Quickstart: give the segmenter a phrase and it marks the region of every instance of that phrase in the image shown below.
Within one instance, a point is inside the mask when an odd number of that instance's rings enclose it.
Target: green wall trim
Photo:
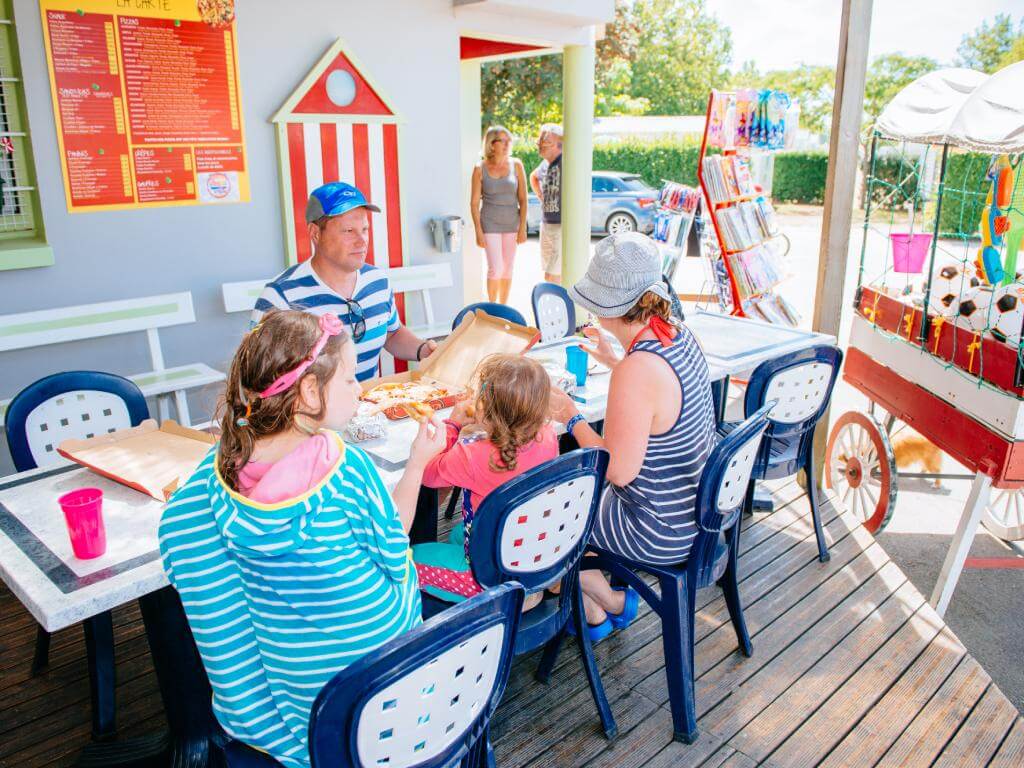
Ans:
[[[0,242],[0,270],[6,270],[52,266],[54,262],[53,250],[51,246],[38,240],[9,240]]]
[[[173,314],[179,311],[179,305],[175,303],[164,304],[104,312],[99,312],[94,314],[25,323],[4,327],[0,327],[0,337],[5,337],[92,325],[122,320]]]
[[[166,382],[178,380],[199,375],[203,372],[199,370],[190,368],[183,370],[175,371],[168,373],[156,372],[150,375],[136,377],[132,377],[133,382],[141,387],[148,386],[160,382]]]

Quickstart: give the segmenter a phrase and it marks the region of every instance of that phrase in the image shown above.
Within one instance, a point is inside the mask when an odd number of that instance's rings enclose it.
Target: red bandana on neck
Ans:
[[[628,350],[631,351],[643,333],[648,329],[652,331],[663,347],[670,347],[676,338],[678,332],[675,326],[659,316],[656,315],[651,317],[647,324],[634,338]]]

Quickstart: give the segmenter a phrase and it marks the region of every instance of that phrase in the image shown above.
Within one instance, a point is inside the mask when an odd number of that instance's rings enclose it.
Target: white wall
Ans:
[[[433,216],[461,212],[463,198],[459,135],[459,38],[450,0],[376,0],[372,3],[330,0],[282,3],[277,0],[248,0],[238,3],[238,51],[252,199],[246,204],[67,214],[38,9],[33,0],[15,0],[16,22],[46,235],[54,250],[54,267],[0,272],[0,314],[185,290],[192,291],[198,323],[160,331],[167,366],[201,361],[224,371],[248,318],[224,313],[220,295],[220,283],[273,275],[285,267],[275,138],[269,119],[336,38],[341,37],[407,121],[401,130],[404,214],[410,263],[452,262],[457,285],[435,298],[435,306],[452,315],[461,304],[460,256],[439,254],[431,245],[426,221]],[[129,374],[149,369],[144,335],[138,334],[0,355],[0,397],[9,397],[28,383],[56,371],[86,368]],[[193,418],[199,418],[213,406],[213,393],[191,398]],[[0,474],[11,470],[5,449],[0,449]]]

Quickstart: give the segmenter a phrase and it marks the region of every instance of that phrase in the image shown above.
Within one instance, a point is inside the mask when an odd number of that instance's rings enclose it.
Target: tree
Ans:
[[[705,110],[708,91],[727,82],[731,51],[730,31],[706,10],[705,0],[617,0],[615,21],[606,26],[605,37],[596,44],[595,89],[595,115],[638,114],[701,114]],[[482,106],[484,125],[503,124],[519,137],[531,137],[542,122],[559,122],[562,114],[562,61],[561,54],[484,63],[482,70]]]
[[[731,31],[707,11],[705,0],[637,0],[632,6],[623,8],[625,18],[636,32],[636,54],[632,61],[631,96],[648,99],[648,113],[657,115],[702,114],[706,108],[708,92],[711,88],[720,87],[728,81],[732,48]]]
[[[991,24],[985,21],[971,33],[963,36],[957,50],[958,54],[957,65],[992,73],[1004,66],[1005,57],[1015,50],[1020,53],[1020,43],[1015,47],[1015,41],[1024,35],[1024,19],[1015,30],[1010,14],[996,14]]]
[[[998,64],[997,69],[1000,69],[1023,60],[1024,60],[1024,34],[1019,34],[1015,39],[1008,50],[1003,56]],[[1022,27],[1024,27],[1024,20],[1022,20]]]
[[[481,106],[484,126],[499,124],[506,126],[515,136],[526,137],[534,135],[539,125],[545,122],[558,122],[561,118],[562,96],[562,59],[561,54],[487,62],[482,65],[481,82]]]
[[[651,105],[647,98],[632,94],[632,63],[637,54],[638,34],[637,27],[629,15],[629,4],[624,0],[617,0],[615,21],[605,27],[605,36],[596,44],[595,83],[595,114],[599,116],[629,114],[645,114]]]
[[[872,125],[883,109],[901,89],[921,76],[938,68],[938,63],[929,57],[917,56],[908,56],[898,53],[880,55],[870,63],[866,77],[864,107],[864,118],[865,126]]]
[[[484,63],[482,67],[481,97],[484,125],[501,124],[522,138],[531,137],[543,122],[560,122],[562,114],[562,54],[513,59]],[[631,61],[636,53],[636,29],[627,15],[628,3],[624,0],[617,0],[615,21],[606,26],[604,38],[597,42],[595,53],[595,115],[642,114],[649,108],[648,100],[631,96]]]

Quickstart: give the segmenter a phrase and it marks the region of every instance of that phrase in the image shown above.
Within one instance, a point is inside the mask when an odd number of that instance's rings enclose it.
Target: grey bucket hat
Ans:
[[[613,318],[625,315],[648,290],[667,300],[672,300],[662,278],[662,259],[657,244],[647,236],[633,232],[612,235],[601,240],[596,246],[594,256],[583,278],[568,290],[572,300],[599,317]]]

